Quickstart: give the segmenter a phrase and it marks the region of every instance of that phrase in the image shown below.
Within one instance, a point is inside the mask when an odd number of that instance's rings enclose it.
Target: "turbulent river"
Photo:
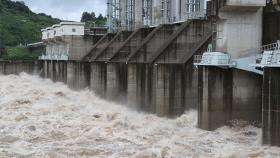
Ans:
[[[36,157],[41,158],[48,157],[52,158],[85,157],[102,157],[106,158],[111,157],[142,158],[167,157],[181,158],[190,157],[253,157],[280,157],[280,148],[261,145],[261,129],[240,123],[233,127],[223,127],[213,132],[205,131],[196,128],[197,120],[197,111],[188,111],[182,116],[176,119],[172,119],[160,118],[153,115],[141,113],[132,110],[127,107],[104,101],[96,96],[91,92],[86,90],[78,92],[68,89],[66,85],[26,74],[23,73],[18,76],[12,75],[6,76],[0,75],[0,158],[17,157],[21,158],[30,157]]]

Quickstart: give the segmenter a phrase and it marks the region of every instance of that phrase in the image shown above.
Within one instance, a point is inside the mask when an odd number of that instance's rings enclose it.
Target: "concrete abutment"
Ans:
[[[248,72],[240,70],[230,69],[223,69],[215,67],[200,67],[199,70],[199,103],[198,110],[199,114],[198,119],[198,126],[203,129],[208,130],[214,130],[222,126],[226,125],[230,125],[230,120],[243,120],[248,121],[252,123],[256,123],[261,122],[261,106],[262,102],[261,98],[262,94],[262,76]]]

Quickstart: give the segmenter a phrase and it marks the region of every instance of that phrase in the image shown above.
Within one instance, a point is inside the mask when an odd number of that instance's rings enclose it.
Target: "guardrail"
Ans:
[[[39,60],[52,60],[67,61],[68,60],[68,56],[64,55],[43,55],[39,57]]]
[[[238,54],[242,54],[241,58],[242,57],[246,57],[255,55],[256,56],[263,53],[265,51],[267,51],[280,50],[280,41],[277,41],[277,42],[265,45],[258,47],[245,50],[240,51]]]
[[[205,55],[195,55],[194,58],[194,65],[198,65],[213,66],[229,66],[233,65],[233,62],[230,55],[226,54],[222,55],[206,54],[208,55],[203,54]]]

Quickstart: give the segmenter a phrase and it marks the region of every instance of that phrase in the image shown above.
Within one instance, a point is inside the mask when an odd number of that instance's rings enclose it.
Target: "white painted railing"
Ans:
[[[43,55],[39,57],[39,60],[52,60],[67,61],[68,60],[68,56],[64,55]]]

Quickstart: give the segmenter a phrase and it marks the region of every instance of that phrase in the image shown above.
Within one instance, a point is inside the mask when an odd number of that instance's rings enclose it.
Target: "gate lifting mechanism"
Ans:
[[[247,51],[247,56],[242,58],[234,59],[228,54],[223,52],[213,52],[212,49],[212,45],[209,45],[208,50],[207,52],[203,53],[203,55],[195,55],[194,60],[194,64],[196,67],[201,66],[213,66],[223,68],[233,68],[255,73],[262,75],[263,75],[263,71],[258,68],[271,67],[280,67],[280,41],[276,41],[278,42],[274,43],[250,50]]]

